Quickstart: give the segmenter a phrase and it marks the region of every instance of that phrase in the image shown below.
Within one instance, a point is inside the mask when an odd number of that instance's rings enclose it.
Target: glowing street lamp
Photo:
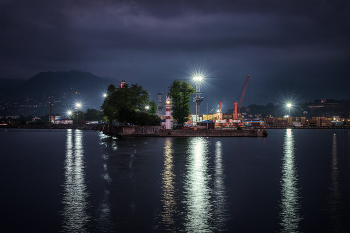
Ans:
[[[200,76],[195,76],[193,79],[196,81],[201,81],[203,78]]]
[[[72,111],[69,110],[68,112],[67,110],[67,114],[70,118],[72,114]]]
[[[103,96],[105,99],[107,97],[107,93],[104,93]]]
[[[144,107],[146,108],[144,109],[149,110],[149,106],[148,105]]]

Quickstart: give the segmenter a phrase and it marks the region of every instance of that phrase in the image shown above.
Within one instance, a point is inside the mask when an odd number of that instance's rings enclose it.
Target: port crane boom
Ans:
[[[235,102],[234,115],[234,119],[237,120],[238,118],[238,114],[240,111],[242,105],[246,90],[249,80],[250,75],[247,75],[247,78],[242,92],[239,103],[238,102],[238,106],[237,107],[237,102]]]
[[[220,101],[218,102],[219,106],[219,120],[222,120],[222,102]]]

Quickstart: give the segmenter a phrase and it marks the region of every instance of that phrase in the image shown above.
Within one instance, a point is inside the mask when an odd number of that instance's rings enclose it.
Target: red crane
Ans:
[[[219,120],[222,120],[222,102],[220,101],[218,102],[219,106],[219,112],[220,116],[219,114]]]
[[[240,98],[240,100],[238,106],[239,107],[235,107],[237,106],[237,102],[235,102],[234,115],[234,120],[237,120],[238,118],[238,114],[240,111],[243,101],[246,90],[248,84],[249,78],[251,76],[247,75],[247,78],[243,89],[242,94]]]

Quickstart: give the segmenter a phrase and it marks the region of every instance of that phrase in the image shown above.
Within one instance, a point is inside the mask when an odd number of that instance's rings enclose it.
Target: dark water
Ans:
[[[350,130],[269,130],[268,138],[138,138],[120,139],[106,136],[98,132],[74,130],[0,130],[1,158],[0,168],[1,206],[0,232],[189,232],[350,232],[350,137]]]

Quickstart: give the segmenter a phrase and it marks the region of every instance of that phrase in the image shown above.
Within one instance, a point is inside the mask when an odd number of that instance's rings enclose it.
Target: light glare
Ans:
[[[201,81],[203,78],[200,76],[195,76],[194,79],[196,81]]]

